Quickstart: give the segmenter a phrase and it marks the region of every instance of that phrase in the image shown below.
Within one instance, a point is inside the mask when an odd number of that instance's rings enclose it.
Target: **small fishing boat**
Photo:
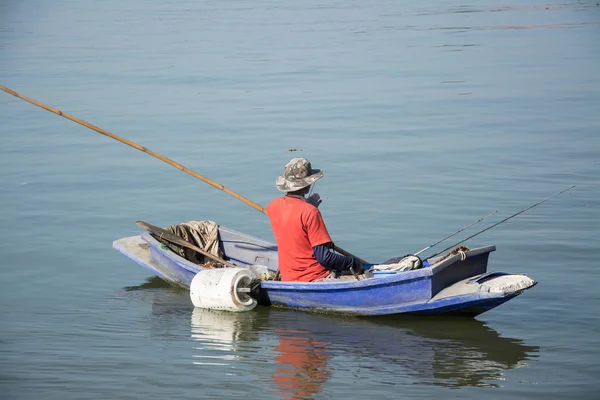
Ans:
[[[421,314],[425,315],[452,314],[475,316],[496,307],[517,296],[527,289],[535,285],[535,281],[525,275],[486,271],[490,253],[496,250],[495,245],[465,250],[455,254],[424,260],[424,268],[407,271],[376,273],[371,278],[359,280],[342,280],[332,279],[316,282],[285,282],[262,278],[256,299],[259,305],[280,306],[318,312],[332,312],[368,316],[396,314]],[[181,257],[160,241],[156,235],[146,232],[140,235],[116,240],[113,244],[114,248],[132,260],[170,283],[189,288],[196,276],[207,268]],[[219,225],[220,248],[226,260],[237,267],[255,271],[262,269],[266,276],[274,276],[278,267],[277,246],[269,242]]]

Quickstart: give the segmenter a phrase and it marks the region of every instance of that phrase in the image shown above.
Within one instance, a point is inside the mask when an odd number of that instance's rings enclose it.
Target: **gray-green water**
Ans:
[[[527,273],[540,283],[533,289],[475,320],[392,317],[372,319],[342,318],[263,308],[240,315],[193,310],[187,295],[149,279],[149,273],[110,248],[113,240],[140,232],[134,221],[140,219],[159,225],[206,219],[271,240],[267,217],[225,194],[150,157],[8,95],[0,92],[0,243],[2,288],[0,294],[0,393],[6,399],[161,398],[481,398],[595,398],[600,388],[599,303],[600,215],[600,7],[596,1],[569,1],[553,4],[536,1],[228,1],[0,1],[0,84],[91,122],[166,155],[264,205],[278,194],[273,182],[291,156],[306,156],[327,175],[315,188],[325,200],[321,208],[332,237],[342,247],[369,260],[379,261],[418,250],[498,208],[497,221],[574,184],[577,188],[475,238],[468,245],[496,244],[489,270]]]

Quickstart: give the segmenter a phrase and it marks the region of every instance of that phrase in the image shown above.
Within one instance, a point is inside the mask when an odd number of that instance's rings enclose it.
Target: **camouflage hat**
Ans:
[[[293,192],[304,188],[314,183],[324,175],[323,171],[316,169],[312,169],[310,162],[304,158],[295,158],[286,164],[283,174],[276,179],[276,185],[277,189],[283,192]]]

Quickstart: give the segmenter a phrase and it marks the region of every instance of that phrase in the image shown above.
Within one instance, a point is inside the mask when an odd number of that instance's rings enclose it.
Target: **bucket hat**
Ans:
[[[323,171],[318,169],[313,169],[310,162],[304,158],[294,158],[286,164],[282,175],[276,178],[276,185],[277,189],[283,192],[293,192],[304,188],[314,183],[324,175]]]

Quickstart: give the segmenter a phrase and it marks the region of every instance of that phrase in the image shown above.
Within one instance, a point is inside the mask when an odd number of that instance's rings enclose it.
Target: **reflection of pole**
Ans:
[[[279,339],[279,344],[276,348],[277,355],[274,360],[279,364],[273,377],[273,381],[278,388],[284,399],[312,398],[321,391],[322,384],[332,375],[327,363],[330,357],[327,351],[328,343],[319,341],[313,338],[310,332],[297,330],[281,330],[277,332]]]

